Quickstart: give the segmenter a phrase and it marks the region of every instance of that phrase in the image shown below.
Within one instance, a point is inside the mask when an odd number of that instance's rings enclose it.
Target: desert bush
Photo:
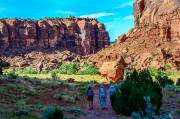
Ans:
[[[16,113],[18,116],[27,115],[29,111],[27,107],[27,104],[25,99],[21,99],[17,101],[16,105],[17,109]]]
[[[7,78],[11,79],[15,79],[19,76],[14,72],[9,72],[7,73],[6,74]]]
[[[56,93],[54,96],[54,98],[60,100],[64,100],[66,102],[75,102],[76,101],[76,97],[72,96],[72,94],[69,95],[64,93]]]
[[[116,113],[120,114],[120,113],[125,115],[130,116],[132,112],[142,110],[143,114],[147,113],[145,111],[146,103],[144,99],[144,96],[150,96],[151,101],[150,101],[154,107],[156,107],[155,111],[157,114],[159,110],[162,103],[162,99],[161,88],[159,84],[159,83],[153,81],[149,71],[147,70],[145,70],[138,72],[135,70],[133,73],[128,76],[126,76],[126,79],[123,84],[122,83],[120,87],[117,87],[117,91],[116,92],[112,97],[111,102],[113,110],[115,110]]]
[[[150,68],[150,70],[149,70],[152,76],[165,75],[165,72],[161,69],[154,68]]]
[[[85,63],[85,64],[81,66],[79,72],[78,70],[78,74],[83,75],[93,75],[97,74],[98,70],[97,66],[93,64],[89,63]]]
[[[163,76],[160,75],[156,76],[156,80],[160,85],[160,86],[164,88],[165,87],[168,85],[173,85],[174,84],[173,80],[169,79],[167,76]]]
[[[52,79],[55,80],[58,78],[56,73],[54,72],[52,72],[51,75]]]
[[[63,74],[67,74],[71,75],[72,74],[76,74],[78,70],[78,64],[73,62],[70,62],[62,64],[59,68],[61,72],[59,73]]]
[[[175,75],[175,71],[174,73],[171,66],[172,65],[166,64],[164,66],[158,69],[156,68],[150,68],[150,72],[152,76],[160,76],[158,75],[162,76],[166,75],[167,76]]]
[[[3,68],[9,67],[10,65],[10,64],[6,62],[1,59],[0,60],[0,75],[4,74],[3,73]]]
[[[38,74],[39,72],[33,69],[20,69],[22,70],[18,70],[17,69],[16,74]]]
[[[62,110],[59,108],[55,106],[49,105],[51,106],[49,106],[43,111],[42,115],[42,119],[63,119],[64,118],[64,114]]]
[[[84,113],[84,112],[80,107],[74,106],[68,106],[64,108],[65,111],[71,113],[72,113],[77,117],[79,117],[79,115],[83,115]]]
[[[145,103],[146,101],[146,105],[145,109],[146,115],[143,115],[145,114],[141,111],[143,110],[139,110],[138,112],[133,112],[131,115],[132,119],[155,119],[155,110],[154,112],[155,108],[156,107],[152,107],[154,106],[150,103],[150,97],[148,96],[146,97],[144,97]]]
[[[15,73],[18,74],[66,74],[70,75],[74,74],[83,75],[93,75],[97,74],[98,70],[97,66],[91,63],[85,63],[85,64],[81,66],[79,63],[75,62],[65,62],[67,63],[62,63],[64,64],[60,65],[58,69],[48,70],[43,70],[40,72],[36,70],[32,69],[21,69],[16,71]]]
[[[50,72],[47,70],[43,70],[39,73],[42,74],[48,74]]]
[[[9,114],[10,118],[5,118],[6,119],[39,119],[39,114],[35,112],[27,112],[27,114],[25,115],[20,115],[16,113],[11,113]],[[3,118],[3,119],[4,119],[4,118]]]

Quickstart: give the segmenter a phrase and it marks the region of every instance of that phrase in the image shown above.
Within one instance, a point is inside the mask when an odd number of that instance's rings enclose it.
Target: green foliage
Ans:
[[[85,63],[82,67],[81,65],[79,72],[78,70],[78,74],[83,75],[93,75],[97,74],[98,70],[98,68],[93,64],[89,63]]]
[[[152,76],[163,75],[165,75],[165,73],[162,69],[150,68],[150,72]]]
[[[85,64],[81,66],[79,63],[75,62],[67,62],[65,63],[61,65],[60,65],[58,69],[48,70],[42,70],[41,72],[31,69],[23,69],[16,71],[16,74],[52,74],[50,75],[54,74],[52,75],[57,74],[66,74],[70,75],[74,74],[83,75],[93,75],[97,74],[98,70],[98,68],[96,67],[97,66],[91,63],[85,63]]]
[[[3,68],[5,68],[10,66],[10,64],[6,62],[1,59],[0,60],[0,75],[4,74],[3,73],[2,69],[3,71]]]
[[[52,79],[55,80],[57,79],[57,74],[54,72],[52,72],[51,75]]]
[[[154,108],[150,101],[150,97],[148,96],[146,97],[144,97],[144,99],[146,103],[145,111],[146,115],[145,116],[142,110],[140,110],[137,112],[133,112],[131,115],[132,119],[155,119],[155,106]]]
[[[164,88],[165,87],[168,85],[173,85],[174,84],[173,80],[169,79],[167,76],[163,76],[159,75],[160,76],[156,76],[156,78],[157,82],[161,85],[160,86]]]
[[[161,87],[160,87],[159,83],[153,81],[149,71],[147,70],[145,70],[138,72],[135,70],[133,73],[126,77],[126,79],[124,83],[117,89],[116,93],[112,96],[111,101],[112,107],[118,114],[120,113],[130,116],[132,112],[142,110],[143,114],[145,114],[145,111],[146,103],[144,99],[144,96],[150,96],[151,101],[152,105],[156,107],[155,111],[156,113],[159,111],[162,101]]]
[[[27,107],[26,100],[24,99],[20,99],[22,100],[18,100],[16,104],[17,110],[16,114],[19,116],[26,115],[27,115],[29,111]]]
[[[77,63],[69,62],[70,63],[65,63],[60,66],[59,69],[62,71],[61,74],[67,74],[71,75],[72,74],[76,74],[78,70],[78,66]]]
[[[174,75],[174,71],[173,73],[171,65],[167,64],[164,65],[164,66],[158,69],[156,68],[150,68],[151,75],[154,76],[158,76],[161,75],[159,76],[168,75],[166,76]]]
[[[10,79],[15,79],[19,76],[14,72],[9,72],[5,75]]]
[[[39,72],[35,70],[31,69],[22,69],[17,71],[16,70],[16,74],[38,74]]]
[[[37,113],[29,112],[25,115],[19,115],[16,113],[14,113],[10,115],[10,119],[39,119],[39,115]],[[8,117],[8,119],[9,119],[9,118]]]
[[[47,107],[42,114],[42,119],[63,119],[64,117],[63,111],[57,107],[55,106],[50,105],[50,106]]]

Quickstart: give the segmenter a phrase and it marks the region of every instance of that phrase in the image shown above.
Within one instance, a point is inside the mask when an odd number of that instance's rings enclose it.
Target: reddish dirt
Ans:
[[[83,107],[84,111],[86,114],[86,115],[81,117],[80,119],[119,119],[120,117],[124,119],[128,119],[128,117],[124,117],[116,114],[112,109],[110,100],[109,95],[108,93],[107,108],[104,110],[101,109],[99,103],[99,99],[98,94],[99,96],[98,92],[99,94],[99,89],[96,88],[94,91],[95,95],[94,102],[94,110],[90,111],[88,107],[88,103],[86,102],[87,103],[83,103]]]

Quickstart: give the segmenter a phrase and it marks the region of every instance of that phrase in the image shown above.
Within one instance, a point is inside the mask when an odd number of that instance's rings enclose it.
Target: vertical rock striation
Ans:
[[[158,25],[160,28],[160,37],[161,37],[163,41],[172,41],[172,40],[176,41],[180,39],[180,0],[136,0],[136,1],[134,4],[134,8],[135,26],[138,27],[142,27],[145,25]]]
[[[105,47],[107,45],[109,45],[109,36],[105,29],[105,26],[97,21],[96,19],[74,18],[66,18],[64,19],[50,19],[36,20],[38,21],[32,20],[26,20],[10,19],[6,19],[0,20],[0,49],[1,53],[10,51],[19,50],[35,50],[39,48],[44,49],[53,48],[60,49],[58,48],[69,50],[82,55],[86,55],[89,54],[94,53]]]

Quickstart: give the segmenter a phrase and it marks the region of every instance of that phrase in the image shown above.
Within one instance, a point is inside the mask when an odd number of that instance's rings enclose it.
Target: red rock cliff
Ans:
[[[136,0],[136,1],[134,4],[134,8],[135,26],[137,27],[141,27],[145,25],[158,25],[160,28],[160,37],[161,37],[163,41],[179,40],[180,38],[180,0]]]
[[[26,20],[8,19],[0,20],[0,49],[1,53],[8,51],[17,50],[21,49],[21,50],[42,48],[46,49],[51,48],[61,48],[69,50],[74,52],[80,54],[84,55],[96,52],[101,49],[105,47],[107,45],[109,45],[109,36],[105,29],[105,26],[97,21],[96,19],[74,18],[68,18],[64,19],[45,19],[36,21],[34,20]]]
[[[134,68],[138,70],[149,68],[162,68],[168,64],[175,71],[180,71],[180,0],[136,0],[134,6],[135,28],[130,30],[127,34],[122,35],[118,38],[117,42],[110,46],[102,50],[97,53],[90,56],[88,60],[92,61],[100,67],[104,61],[108,61],[113,58],[117,58],[119,56],[123,56],[123,57],[130,68]]]

